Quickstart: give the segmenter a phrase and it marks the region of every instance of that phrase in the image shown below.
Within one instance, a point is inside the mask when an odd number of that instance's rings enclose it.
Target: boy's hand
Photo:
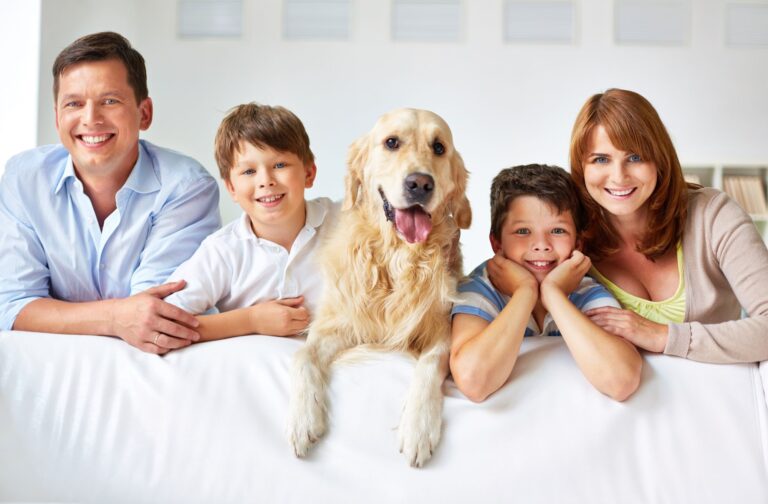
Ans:
[[[487,270],[489,278],[496,289],[506,295],[511,296],[522,287],[528,287],[538,294],[538,283],[534,275],[522,266],[504,257],[501,252],[497,252],[492,259],[488,261]]]
[[[258,304],[251,307],[251,317],[256,333],[278,336],[293,336],[305,330],[309,323],[309,312],[302,304],[304,300],[303,296],[294,298],[278,299]]]
[[[544,304],[547,308],[547,298],[549,293],[555,290],[559,291],[567,296],[577,288],[584,276],[589,270],[591,266],[591,260],[580,251],[574,250],[570,258],[564,261],[547,274],[541,285],[541,293]]]

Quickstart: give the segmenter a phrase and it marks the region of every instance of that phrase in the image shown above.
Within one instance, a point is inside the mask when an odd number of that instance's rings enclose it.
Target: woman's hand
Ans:
[[[652,352],[660,353],[664,351],[668,337],[668,326],[651,321],[631,311],[612,307],[602,307],[586,311],[585,314],[596,324],[608,332],[622,337],[639,347]]]

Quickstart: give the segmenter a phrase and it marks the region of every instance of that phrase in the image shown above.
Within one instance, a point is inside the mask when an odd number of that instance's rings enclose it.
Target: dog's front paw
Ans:
[[[307,397],[292,397],[287,428],[288,439],[297,457],[304,457],[315,443],[322,437],[326,429],[326,410],[314,393],[310,393]]]
[[[400,450],[405,456],[411,466],[416,467],[421,467],[431,458],[433,451],[439,443],[441,431],[442,397],[419,402],[410,400],[406,403],[400,422],[399,431]]]

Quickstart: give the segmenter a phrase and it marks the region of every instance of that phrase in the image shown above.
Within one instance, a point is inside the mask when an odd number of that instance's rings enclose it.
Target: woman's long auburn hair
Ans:
[[[657,184],[648,200],[648,213],[647,230],[638,243],[637,250],[651,260],[655,260],[676,246],[681,238],[687,215],[688,189],[699,187],[686,183],[676,152],[666,129],[653,106],[643,97],[635,92],[619,89],[610,89],[603,93],[594,95],[588,99],[578,114],[572,132],[570,150],[570,161],[571,173],[584,204],[587,217],[587,224],[583,234],[584,250],[594,261],[599,261],[619,250],[618,233],[608,217],[608,212],[593,199],[587,190],[584,177],[584,165],[588,158],[593,133],[598,126],[603,126],[612,144],[618,149],[640,155],[643,160],[655,164],[657,172]]]

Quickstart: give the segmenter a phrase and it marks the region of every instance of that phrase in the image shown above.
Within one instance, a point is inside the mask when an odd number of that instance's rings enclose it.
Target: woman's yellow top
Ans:
[[[589,274],[604,285],[619,302],[623,308],[631,310],[651,321],[663,324],[684,322],[686,302],[682,244],[678,242],[677,249],[677,259],[679,278],[679,284],[675,293],[668,299],[656,302],[641,298],[628,293],[606,278],[593,266]]]

